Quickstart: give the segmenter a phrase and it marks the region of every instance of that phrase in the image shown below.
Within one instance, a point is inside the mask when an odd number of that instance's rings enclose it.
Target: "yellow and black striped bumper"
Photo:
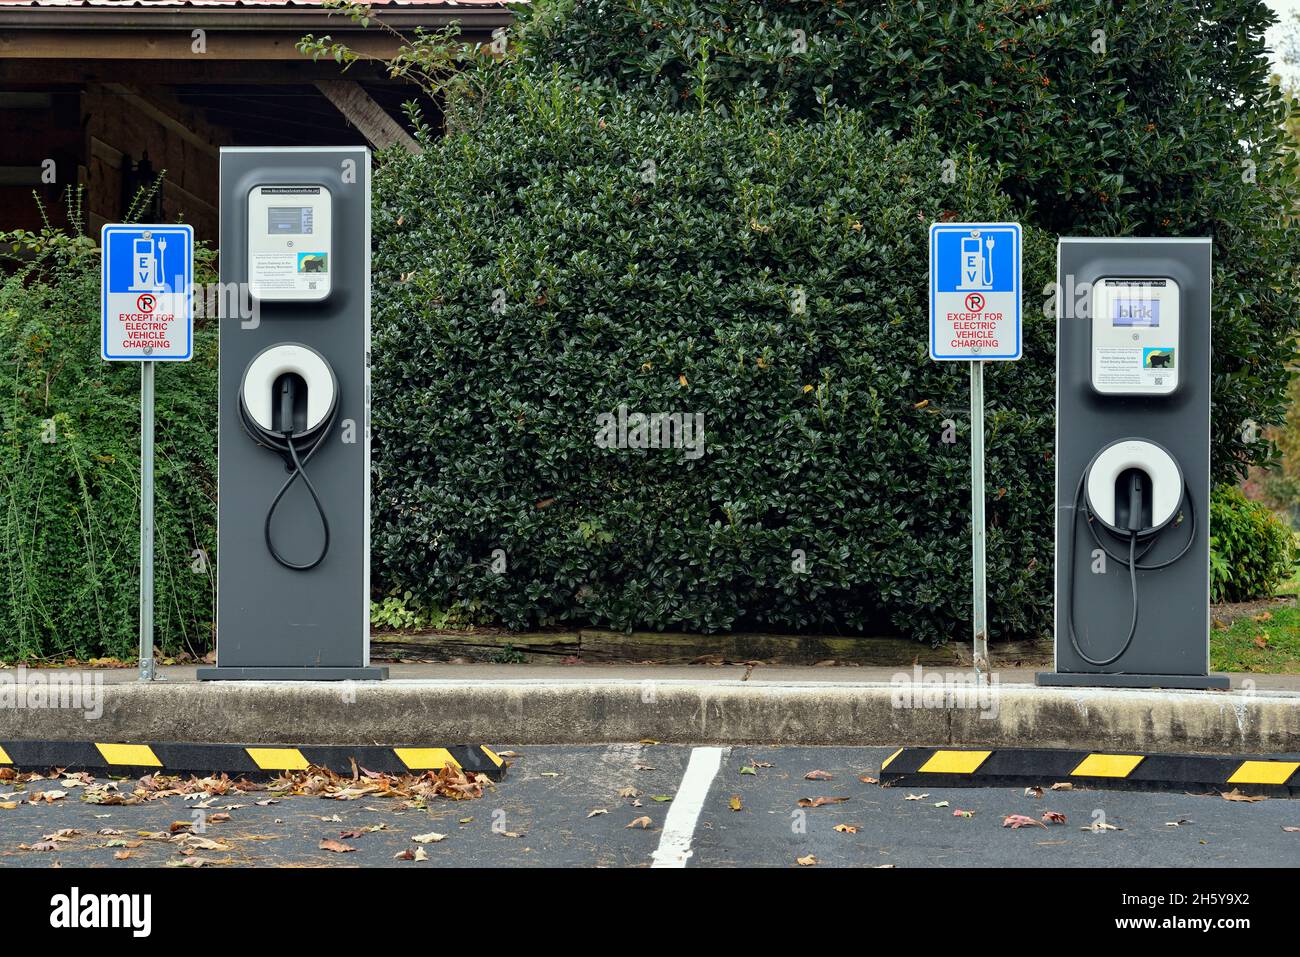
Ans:
[[[1016,748],[990,750],[901,747],[881,764],[880,784],[922,787],[1047,786],[1066,781],[1081,787],[1118,788],[1136,790],[1229,789],[1240,788],[1246,793],[1300,797],[1300,755],[1235,757],[1203,755]]]
[[[139,774],[152,772],[205,774],[225,773],[250,776],[321,767],[340,773],[352,773],[352,761],[365,770],[397,774],[414,773],[454,766],[470,774],[481,773],[496,781],[504,775],[506,766],[500,757],[484,745],[462,745],[442,747],[416,746],[272,745],[112,742],[39,741],[0,741],[0,765],[37,771],[52,768],[88,771],[94,773]]]

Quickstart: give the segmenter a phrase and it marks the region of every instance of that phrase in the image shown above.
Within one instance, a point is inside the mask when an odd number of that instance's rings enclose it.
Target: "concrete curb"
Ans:
[[[1232,754],[1279,754],[1300,750],[1300,694],[1283,691],[1160,691],[999,685],[976,701],[972,689],[935,687],[928,683],[773,682],[726,680],[613,680],[595,675],[571,680],[407,680],[326,683],[250,682],[106,683],[98,687],[99,708],[24,705],[21,683],[17,705],[0,708],[0,740],[248,742],[312,745],[442,744],[451,741],[515,744],[615,743],[645,739],[686,744],[909,745],[1062,748]]]

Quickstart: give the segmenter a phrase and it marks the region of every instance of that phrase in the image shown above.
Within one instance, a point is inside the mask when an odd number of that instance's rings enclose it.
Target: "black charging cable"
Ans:
[[[322,426],[306,439],[305,453],[300,453],[294,437],[293,420],[293,408],[296,397],[296,387],[293,379],[286,377],[281,386],[279,430],[268,430],[252,420],[244,402],[240,402],[241,423],[248,433],[258,444],[279,453],[290,473],[271,502],[264,521],[264,536],[267,549],[277,563],[290,570],[305,571],[315,568],[324,560],[330,547],[331,533],[329,521],[318,493],[304,468],[331,433],[339,405],[335,402]],[[299,479],[303,481],[314,503],[320,519],[323,532],[323,541],[319,554],[310,563],[300,564],[289,561],[275,547],[271,531],[271,524],[276,510],[291,486]]]
[[[1085,662],[1096,667],[1107,667],[1119,660],[1129,649],[1135,637],[1139,612],[1139,599],[1135,572],[1158,570],[1171,565],[1186,555],[1196,538],[1196,512],[1189,490],[1185,484],[1183,497],[1190,527],[1189,538],[1177,555],[1162,561],[1142,565],[1141,560],[1149,553],[1169,524],[1150,531],[1144,536],[1140,527],[1140,510],[1133,507],[1136,502],[1136,487],[1131,490],[1129,526],[1127,531],[1128,557],[1112,552],[1098,536],[1095,517],[1084,500],[1083,492],[1088,473],[1085,469],[1076,489],[1069,542],[1070,555],[1069,570],[1070,595],[1068,600],[1067,625],[1069,638],[1075,652]],[[1090,536],[1095,544],[1107,556],[1129,570],[1132,605],[1131,625],[1127,637],[1117,653],[1106,659],[1094,659],[1082,650],[1074,625],[1075,584],[1077,565],[1077,524],[1080,511],[1085,515]],[[1100,523],[1107,533],[1118,539],[1118,534],[1104,524]],[[1139,540],[1144,540],[1142,550],[1137,552]],[[1173,524],[1180,524],[1176,518]]]

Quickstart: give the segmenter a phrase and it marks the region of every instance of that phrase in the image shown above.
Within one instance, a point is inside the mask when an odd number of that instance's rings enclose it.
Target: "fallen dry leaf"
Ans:
[[[927,792],[922,794],[918,795],[909,794],[905,796],[905,800],[910,801],[917,801],[922,800],[930,796]]]
[[[833,779],[833,775],[823,770],[814,770],[807,773],[804,777],[805,780],[824,781],[828,781]]]
[[[854,825],[843,824],[839,824],[834,826],[833,830],[837,832],[853,834],[859,832],[859,827]]]
[[[447,835],[435,832],[418,835],[414,835],[411,839],[418,844],[435,843],[442,842]]]
[[[818,862],[815,856],[810,854],[805,857],[797,858],[797,864],[800,866],[815,866]]]
[[[600,815],[608,814],[608,810],[605,808],[598,808],[594,809],[588,813],[587,818],[591,818]]]
[[[1051,824],[1063,824],[1067,823],[1067,819],[1066,815],[1060,812],[1052,811],[1046,811],[1041,815],[1041,819],[1044,823]]]
[[[865,775],[859,777],[859,781],[866,784],[878,784],[879,782],[877,778]]]
[[[742,800],[740,795],[732,795],[729,801],[729,808],[734,812],[742,811],[743,807]]]
[[[1300,832],[1300,826],[1282,826],[1282,830],[1285,832],[1294,833]]]
[[[650,827],[652,823],[652,819],[648,816],[643,816],[635,819],[625,826],[625,829],[636,827],[646,829]]]
[[[1123,829],[1102,821],[1095,821],[1092,825],[1080,827],[1080,830],[1097,832],[1108,831],[1122,831]]]
[[[1005,817],[1002,826],[1014,829],[1031,826],[1046,827],[1042,822],[1024,815],[1012,814]]]
[[[232,846],[224,841],[205,838],[194,835],[186,835],[186,845],[200,850],[219,851],[227,851],[234,850]]]
[[[1059,782],[1051,785],[1050,790],[1057,791],[1073,790],[1073,782]]]
[[[799,807],[814,808],[832,804],[836,804],[845,802],[851,799],[847,796],[823,796],[815,798],[800,798],[797,803]]]
[[[1258,795],[1248,795],[1244,794],[1238,789],[1234,788],[1231,792],[1221,792],[1222,798],[1228,801],[1253,803],[1267,800],[1267,797]]]
[[[974,811],[959,809],[953,811],[953,817],[972,818],[975,813]]]
[[[1041,798],[1043,794],[1043,789],[1038,786],[1025,787],[1024,796],[1036,799]]]
[[[356,848],[333,839],[326,838],[321,840],[318,848],[336,853],[354,852]]]

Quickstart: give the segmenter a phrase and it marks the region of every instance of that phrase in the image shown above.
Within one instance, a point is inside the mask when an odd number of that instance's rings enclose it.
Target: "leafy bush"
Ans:
[[[0,284],[0,505],[0,659],[112,656],[130,660],[136,658],[139,593],[139,370],[135,364],[101,362],[99,355],[99,257],[94,240],[48,230],[43,233],[0,233],[0,242],[26,262]],[[160,366],[156,378],[156,637],[165,654],[185,650],[202,654],[210,642],[214,581],[211,562],[201,563],[192,554],[197,547],[214,554],[216,343],[214,331],[198,328],[193,361]]]
[[[1293,575],[1299,557],[1295,536],[1291,529],[1264,504],[1250,501],[1237,487],[1224,486],[1214,490],[1211,502],[1211,593],[1213,602],[1235,602],[1270,596]]]
[[[825,101],[852,105],[879,127],[910,131],[917,107],[925,106],[950,158],[961,164],[967,149],[1002,164],[1001,183],[1031,223],[1062,235],[1212,235],[1215,239],[1213,469],[1218,481],[1228,482],[1271,455],[1270,443],[1242,441],[1243,423],[1280,424],[1285,413],[1286,367],[1300,329],[1300,287],[1295,274],[1300,244],[1289,218],[1298,202],[1295,155],[1284,121],[1293,107],[1270,80],[1265,29],[1274,18],[1263,0],[1172,0],[1154,7],[1145,0],[1058,0],[1048,3],[779,0],[536,0],[522,22],[523,53],[542,67],[650,96],[659,109],[726,108],[737,96],[785,99],[796,116],[819,117]]]
[[[856,112],[832,109],[815,125],[792,119],[779,108],[663,115],[560,78],[533,79],[524,71],[504,71],[473,125],[440,139],[426,135],[423,156],[388,155],[377,173],[374,380],[376,574],[440,608],[469,607],[517,628],[572,620],[624,628],[892,630],[933,641],[967,634],[969,595],[968,379],[966,365],[932,363],[926,347],[927,231],[931,220],[1015,218],[991,168],[976,159],[949,185],[939,179],[944,144],[923,130],[904,140],[879,131]],[[1053,321],[1027,309],[1025,361],[990,368],[988,388],[989,572],[993,619],[1002,636],[1039,634],[1050,608]],[[704,416],[704,454],[672,448],[601,448],[597,435],[619,409]],[[1030,286],[1048,281],[1054,253],[1050,238],[1030,228],[1026,235],[1026,275]]]

